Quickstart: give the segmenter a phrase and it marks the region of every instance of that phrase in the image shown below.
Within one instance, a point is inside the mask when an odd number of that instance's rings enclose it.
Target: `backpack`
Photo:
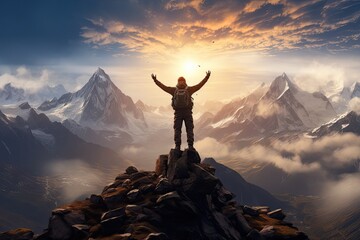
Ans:
[[[192,108],[193,104],[192,99],[188,90],[188,87],[187,87],[183,89],[176,88],[175,92],[172,99],[172,105],[173,109],[177,109]]]

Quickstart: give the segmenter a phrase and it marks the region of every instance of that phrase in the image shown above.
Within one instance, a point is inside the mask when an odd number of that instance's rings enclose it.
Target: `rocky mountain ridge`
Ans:
[[[132,239],[198,239],[299,239],[309,239],[304,233],[300,232],[290,223],[284,221],[285,216],[280,209],[272,211],[266,206],[254,207],[238,205],[233,199],[234,195],[226,189],[218,178],[214,176],[215,169],[208,164],[200,163],[200,155],[195,151],[187,150],[181,151],[173,149],[166,155],[160,155],[156,162],[156,171],[139,171],[134,167],[128,167],[125,173],[118,175],[113,183],[107,185],[99,195],[94,194],[82,201],[77,201],[53,210],[50,218],[48,227],[42,234],[36,235],[29,229],[18,229],[1,233],[0,239]]]

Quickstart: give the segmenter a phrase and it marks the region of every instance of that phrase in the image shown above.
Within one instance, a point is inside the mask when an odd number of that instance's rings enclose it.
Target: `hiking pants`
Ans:
[[[194,126],[192,113],[192,109],[182,109],[180,110],[175,110],[174,117],[174,137],[175,145],[181,145],[181,139],[182,123],[184,120],[186,129],[187,135],[187,142],[189,146],[192,146],[194,142],[194,131],[193,133]]]

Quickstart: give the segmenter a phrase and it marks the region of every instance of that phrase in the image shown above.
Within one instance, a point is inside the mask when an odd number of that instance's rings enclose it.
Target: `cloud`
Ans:
[[[239,149],[230,149],[228,145],[219,142],[211,138],[206,138],[201,140],[196,143],[197,149],[201,152],[205,152],[210,156],[220,159],[239,159],[248,162],[269,163],[273,164],[287,173],[298,173],[320,171],[324,171],[331,175],[338,175],[358,171],[354,166],[360,158],[360,137],[351,133],[339,134],[324,137],[316,140],[304,137],[301,137],[295,140],[287,141],[275,140],[269,146],[265,146],[258,144],[253,145]]]
[[[53,162],[46,166],[49,174],[55,177],[59,177],[56,188],[59,188],[61,190],[61,194],[60,198],[65,201],[72,201],[82,196],[98,192],[101,190],[104,184],[104,180],[108,178],[107,177],[104,172],[101,171],[92,167],[85,162],[79,159],[61,159]]]
[[[29,69],[23,66],[21,66],[16,69],[14,73],[5,73],[1,75],[0,76],[0,88],[6,84],[9,83],[16,87],[25,89],[31,93],[35,92],[49,83],[51,75],[50,71],[46,69],[41,70],[41,72],[36,74],[32,73]]]
[[[349,109],[352,111],[357,112],[355,113],[360,114],[360,99],[359,97],[356,97],[352,98],[349,102]]]
[[[227,0],[221,1],[203,1],[199,0],[185,1],[175,1],[171,0],[159,2],[155,4],[148,4],[143,1],[132,2],[134,8],[138,15],[142,16],[141,20],[130,21],[124,18],[113,16],[91,20],[92,24],[84,27],[82,35],[86,43],[100,46],[118,43],[120,48],[146,54],[171,55],[183,48],[190,48],[195,51],[202,49],[213,54],[230,51],[265,50],[283,50],[309,48],[324,49],[341,49],[354,47],[360,36],[350,29],[355,28],[352,24],[358,20],[360,15],[359,4],[344,2],[337,4],[317,0],[302,2],[286,0],[258,1],[250,1],[244,2]]]
[[[359,203],[360,195],[360,188],[358,187],[360,183],[360,174],[347,174],[341,176],[341,178],[335,181],[330,181],[324,186],[322,194],[325,204],[323,207],[326,210],[331,213],[343,210],[348,207],[353,206]]]
[[[267,104],[261,101],[257,104],[256,113],[257,116],[262,116],[260,117],[266,118],[270,117],[277,113],[279,113],[280,109],[280,107],[275,103]]]
[[[326,64],[318,62],[312,62],[312,63],[303,68],[299,69],[298,73],[295,75],[294,80],[299,87],[307,91],[312,92],[321,92],[327,96],[330,96],[339,93],[343,88],[345,84],[348,77],[344,68],[334,64]]]

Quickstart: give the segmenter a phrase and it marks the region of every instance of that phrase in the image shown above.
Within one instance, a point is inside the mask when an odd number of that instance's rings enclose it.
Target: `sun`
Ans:
[[[194,75],[195,71],[196,72],[198,65],[192,60],[185,60],[187,61],[183,62],[183,68],[182,66],[183,70],[182,68],[183,72],[183,75],[189,76],[190,75]]]

